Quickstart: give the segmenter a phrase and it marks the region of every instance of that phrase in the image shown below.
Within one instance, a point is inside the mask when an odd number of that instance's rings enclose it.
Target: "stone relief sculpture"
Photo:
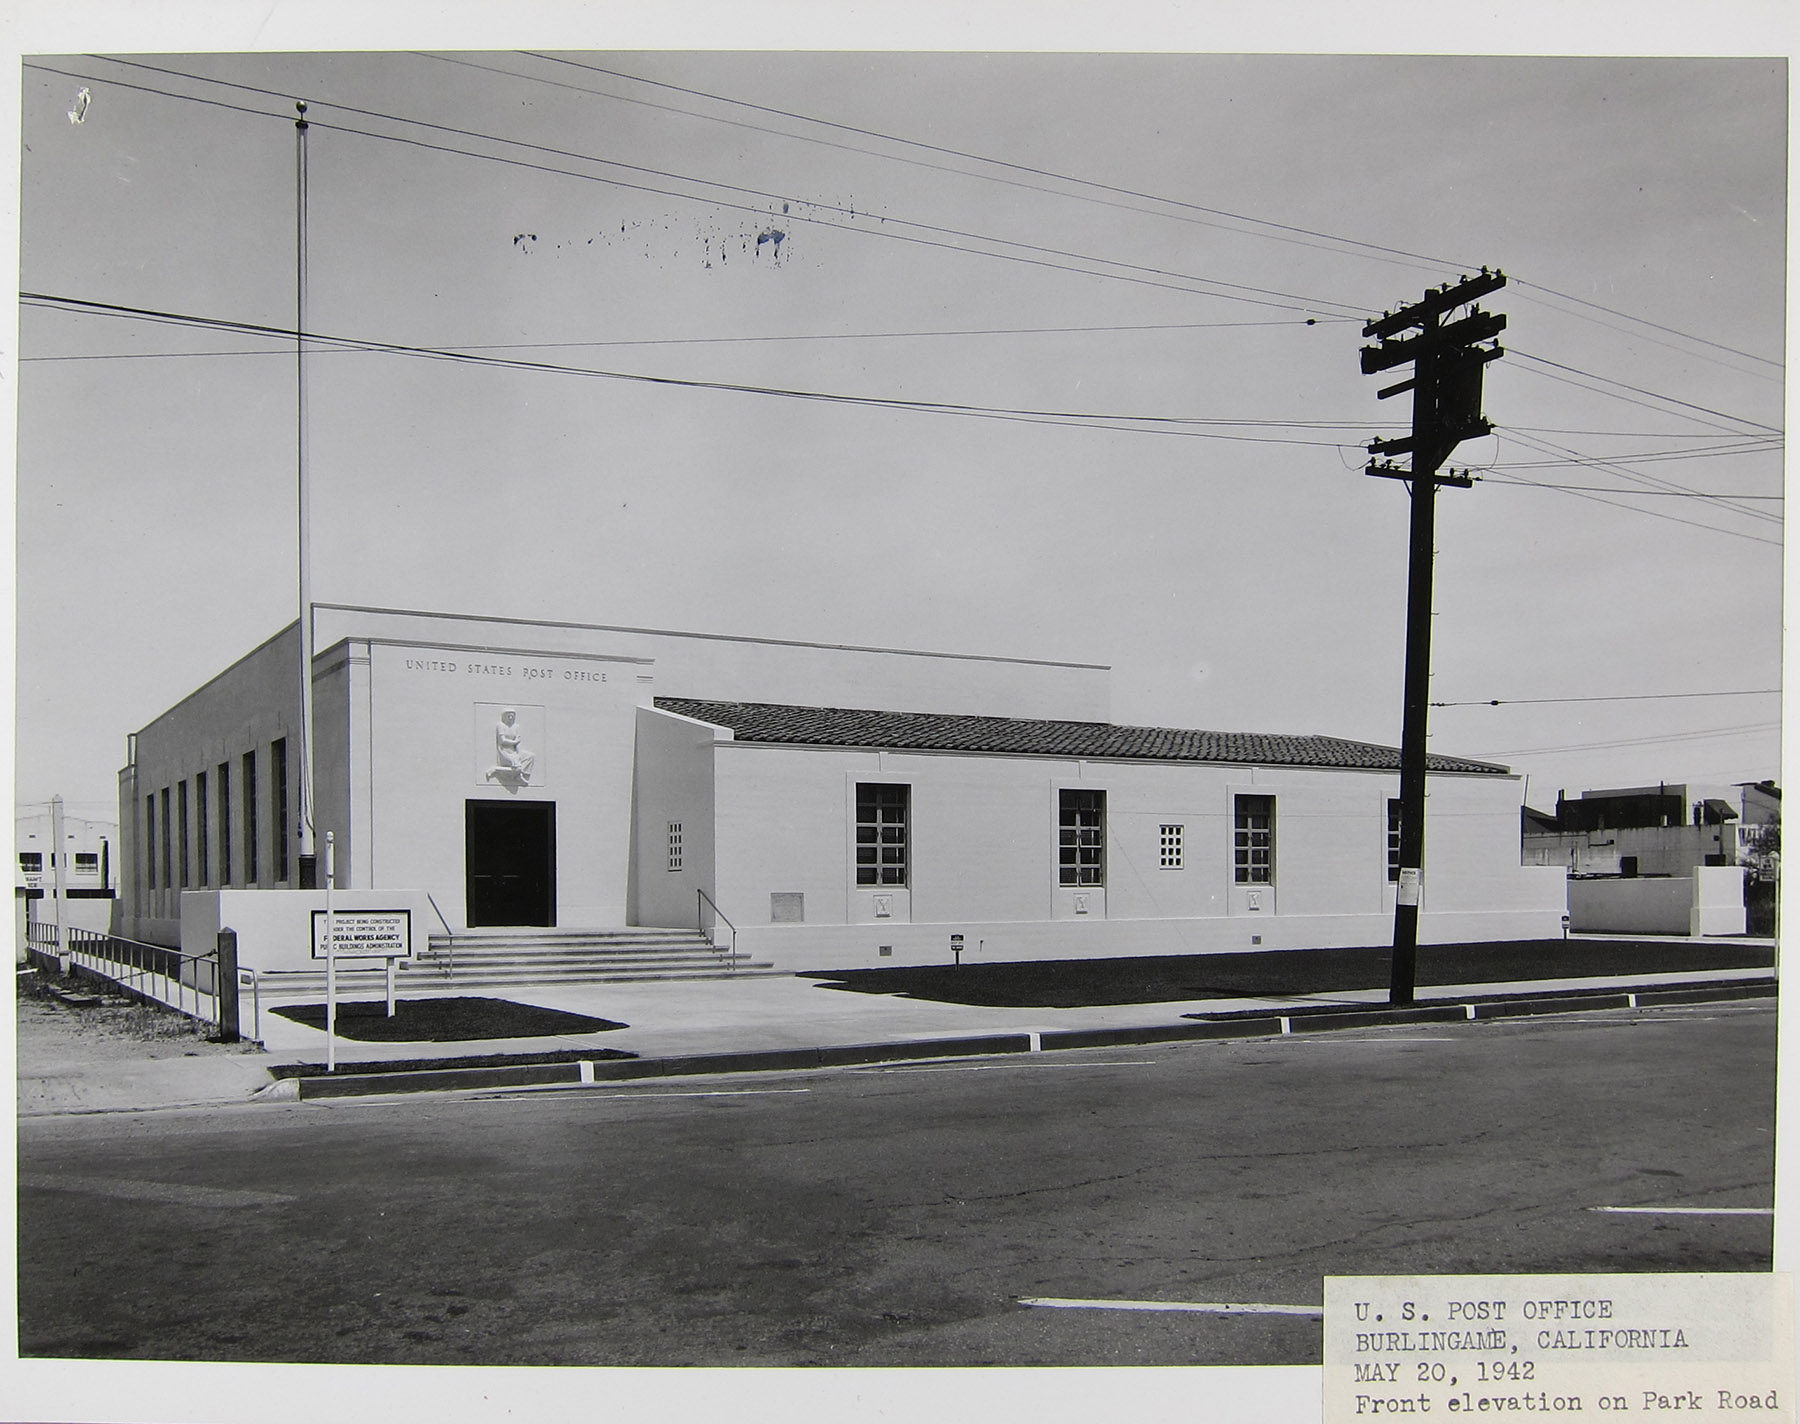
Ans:
[[[523,744],[521,734],[517,726],[517,714],[514,708],[505,708],[495,728],[496,748],[496,765],[487,771],[486,779],[512,785],[528,785],[536,756]]]

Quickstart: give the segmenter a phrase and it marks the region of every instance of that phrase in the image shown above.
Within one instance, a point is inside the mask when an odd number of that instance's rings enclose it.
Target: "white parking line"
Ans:
[[[1618,1206],[1590,1206],[1589,1211],[1617,1214],[1671,1214],[1675,1215],[1770,1216],[1774,1214],[1773,1208],[1714,1208],[1692,1207]]]
[[[858,1070],[888,1074],[899,1073],[973,1072],[1000,1069],[1055,1070],[1109,1068],[1131,1066],[1157,1066],[1158,1060],[1119,1060],[1121,1061],[1081,1063],[1004,1062],[969,1065],[950,1065],[927,1067],[892,1067],[877,1065]]]
[[[1357,1039],[1340,1037],[1333,1034],[1321,1032],[1289,1035],[1286,1041],[1297,1043],[1363,1044],[1407,1044],[1437,1042],[1463,1042],[1458,1038],[1447,1036],[1416,1036],[1390,1035],[1382,1037]]]
[[[618,1092],[602,1092],[577,1084],[563,1083],[485,1091],[474,1094],[468,1101],[489,1101],[559,1094],[579,1094],[585,1098],[639,1100],[682,1098],[705,1098],[799,1094],[811,1093],[812,1089],[806,1088],[686,1091],[645,1090]]]
[[[1019,1298],[1020,1306],[1068,1309],[1092,1309],[1125,1311],[1201,1313],[1230,1315],[1243,1314],[1270,1314],[1322,1318],[1322,1307],[1294,1305],[1250,1303],[1214,1303],[1044,1298]]]
[[[21,1188],[85,1193],[121,1199],[221,1209],[274,1205],[295,1201],[296,1197],[285,1193],[211,1188],[204,1186],[136,1180],[38,1174],[19,1176],[18,1183]]]

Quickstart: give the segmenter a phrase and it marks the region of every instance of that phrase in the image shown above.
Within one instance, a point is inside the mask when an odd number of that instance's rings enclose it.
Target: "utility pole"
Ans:
[[[1414,378],[1378,391],[1378,399],[1413,391],[1411,436],[1371,442],[1371,456],[1410,454],[1408,469],[1371,460],[1364,473],[1406,481],[1410,484],[1411,507],[1401,772],[1399,868],[1390,976],[1390,1004],[1405,1005],[1414,1002],[1418,924],[1423,875],[1435,494],[1439,485],[1471,486],[1469,474],[1437,474],[1457,443],[1489,433],[1493,427],[1480,414],[1482,381],[1486,363],[1504,354],[1500,347],[1479,348],[1506,327],[1506,318],[1472,308],[1468,314],[1446,324],[1444,316],[1506,285],[1504,275],[1482,269],[1480,275],[1432,290],[1418,303],[1367,323],[1362,333],[1378,342],[1361,350],[1361,371],[1371,374],[1411,363]]]

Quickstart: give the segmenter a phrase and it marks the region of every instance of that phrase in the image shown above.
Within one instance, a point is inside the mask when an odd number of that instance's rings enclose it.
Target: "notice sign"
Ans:
[[[1795,1420],[1795,1350],[1792,1275],[1745,1273],[1707,1274],[1327,1277],[1324,1292],[1323,1420],[1329,1424],[1429,1415],[1440,1421],[1497,1415],[1630,1416],[1638,1419]]]
[[[410,910],[335,910],[332,915],[333,957],[410,958]],[[326,958],[326,911],[315,909],[312,913],[312,958]]]

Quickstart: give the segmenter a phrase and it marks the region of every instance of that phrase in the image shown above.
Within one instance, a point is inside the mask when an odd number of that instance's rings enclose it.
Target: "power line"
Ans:
[[[727,382],[712,382],[532,361],[308,331],[305,339],[361,350],[519,371],[573,375],[670,387],[771,396],[854,406],[1039,423],[1131,433],[1162,434],[1208,439],[1349,449],[1343,442],[1226,433],[1192,426],[1211,423],[1176,417],[1035,410],[857,395]],[[300,335],[291,328],[142,308],[25,291],[20,300],[27,304],[91,314],[143,320],[291,340]]]
[[[1778,548],[1784,547],[1782,541],[1686,519],[1654,509],[1643,509],[1607,498],[1602,494],[1570,488],[1562,491],[1573,494],[1577,497],[1643,516],[1657,518],[1730,537],[1759,543]],[[1502,476],[1501,481],[1529,485],[1527,481],[1511,481]],[[1619,491],[1625,498],[1641,492]],[[1546,488],[1558,488],[1553,486],[1542,486]]]
[[[1085,193],[1072,193],[1059,189],[907,157],[760,125],[566,82],[476,62],[465,57],[414,51],[417,57],[474,69],[527,83],[543,85],[617,103],[636,106],[794,141],[961,177],[1111,208],[1121,211],[1193,224],[1237,235],[1290,243],[1294,245],[1342,255],[1342,244],[1354,244],[1352,240],[1321,235],[1325,242],[1307,241],[1300,237],[1244,229],[1178,212],[1167,212],[1166,206],[1191,206],[1153,195],[1143,195],[1147,201],[1164,204],[1165,208],[1147,208]],[[1427,260],[1357,254],[1370,256],[1375,260],[1416,267]],[[1046,175],[1077,186],[1105,188],[1067,175],[1050,174]],[[888,142],[905,145],[914,142],[894,136],[877,135],[867,130],[851,130],[880,137]],[[801,121],[832,127],[845,127],[828,121],[795,115]],[[1221,213],[1242,222],[1275,226],[1259,219]],[[521,52],[529,56],[564,63],[574,62],[531,52]],[[969,155],[970,160],[998,165],[1001,161]],[[616,75],[639,83],[654,84],[658,82],[626,75]],[[719,103],[738,104],[744,102],[712,95]],[[596,70],[601,73],[616,74],[615,70]],[[702,91],[680,91],[697,94]],[[930,145],[913,145],[926,148]]]
[[[540,52],[524,51],[529,57],[735,106],[961,159],[1157,203],[1333,243],[1436,268],[1470,266],[1397,249],[1182,201],[929,143],[740,100],[702,90],[683,87]]]
[[[720,337],[626,338],[586,341],[446,344],[443,349],[461,351],[536,350],[815,342],[820,341],[1007,336],[1051,334],[1094,334],[1278,327],[1309,324],[1292,318],[1256,321],[1010,328],[955,329],[911,331],[776,334]],[[18,360],[43,362],[159,358],[280,355],[291,358],[292,351],[269,349],[217,351],[161,351],[22,356]],[[1299,422],[1233,422],[1330,426],[1334,428],[1380,428],[1376,422],[1307,421]]]
[[[1509,346],[1509,354],[1564,372],[1581,376],[1661,401],[1741,424],[1774,435],[1783,434],[1778,428],[1635,386],[1558,362]]]
[[[1744,690],[1683,692],[1659,694],[1642,694],[1510,699],[1492,699],[1469,701],[1434,701],[1429,705],[1441,708],[1483,706],[1522,705],[1538,705],[1727,697],[1780,695],[1782,688]]]
[[[1695,499],[1704,501],[1729,500],[1743,500],[1784,502],[1784,495],[1700,492],[1683,490],[1627,490],[1616,486],[1598,487],[1576,486],[1522,479],[1503,475],[1497,476],[1475,475],[1477,481],[1493,483],[1506,487],[1552,490],[1573,493],[1591,493],[1618,494],[1629,498],[1660,497]]]
[[[1526,280],[1516,280],[1515,285],[1537,291],[1596,310],[1735,355],[1766,364],[1779,370],[1784,367],[1781,361],[1741,350],[1639,317]]]
[[[309,118],[312,127],[607,185],[772,218],[902,241],[933,248],[1185,292],[1189,294],[1302,312],[1337,308],[1328,315],[1347,318],[1354,313],[1349,304],[1241,284],[901,218],[883,216],[878,221],[939,235],[932,238],[854,225],[859,215],[854,209],[633,164],[503,136],[342,104],[331,104],[331,108],[358,115],[669,180],[745,195],[785,207],[779,215],[766,208],[486,153]],[[41,65],[26,67],[177,99],[192,100],[248,113],[258,112],[149,86],[103,79]],[[278,98],[276,91],[106,56],[91,56],[104,61]],[[1034,258],[959,245],[941,238],[958,238],[1041,255]],[[1049,260],[1058,257],[1120,269],[1102,272]],[[796,204],[849,220],[838,221],[791,210]],[[1200,283],[1202,288],[1173,283]]]
[[[1273,240],[1295,241],[1296,237],[1285,237],[1281,234],[1292,234],[1336,245],[1322,250],[1361,249],[1355,254],[1386,262],[1400,259],[1403,265],[1422,265],[1439,268],[1451,267],[1467,270],[1475,264],[1455,262],[1319,231],[1190,203],[1156,194],[1148,194],[1070,175],[901,137],[881,131],[844,124],[786,110],[756,104],[705,90],[685,87],[555,55],[524,51],[530,57],[665,90],[876,139],[887,142],[1066,183],[1209,215],[1273,230],[1267,233],[1252,232],[1246,235],[1269,237]],[[1780,368],[1781,363],[1667,326],[1561,292],[1541,284],[1523,282],[1519,284],[1540,292],[1715,349]],[[526,79],[618,101],[664,109],[669,106],[650,105],[648,101],[563,84],[537,76],[520,75],[513,71],[437,55],[424,55],[444,62],[468,64],[472,67],[516,78]],[[672,112],[809,142],[825,141],[776,130],[770,130],[684,109],[668,109]],[[968,176],[987,176],[967,174],[964,170],[926,164],[921,166]],[[1186,221],[1199,221],[1181,215],[1152,211],[1146,215],[1172,217]],[[1063,194],[1024,184],[1033,191],[1048,191],[1058,196],[1082,196]],[[1143,214],[1146,210],[1126,205],[1125,210]],[[1317,243],[1301,242],[1302,246],[1317,247]],[[849,151],[868,154],[869,150],[853,149]],[[887,155],[870,154],[879,157],[891,157]]]
[[[1698,495],[1723,510],[1774,523],[1781,523],[1781,516],[1744,508],[1730,502],[1726,497],[1706,494],[1674,481],[1639,471],[1617,461],[1600,457],[1581,457],[1577,453],[1555,443],[1528,437],[1515,437],[1524,445],[1542,452],[1571,458],[1582,467],[1613,472],[1637,484]],[[1501,479],[1511,478],[1502,474]]]
[[[1514,757],[1532,755],[1548,755],[1664,744],[1677,742],[1703,740],[1721,737],[1758,734],[1780,730],[1781,722],[1767,722],[1648,737],[1610,740],[1546,747],[1503,750],[1484,753],[1490,757]]]
[[[1710,440],[1714,438],[1713,433],[1687,432],[1669,432],[1598,430],[1520,425],[1495,425],[1496,431],[1515,431],[1534,434],[1553,434],[1616,438],[1673,440]],[[1744,439],[1770,438],[1744,435]]]
[[[1747,437],[1744,441],[1680,450],[1627,452],[1603,457],[1572,455],[1567,458],[1536,461],[1515,461],[1493,464],[1488,469],[1539,469],[1589,465],[1605,462],[1663,462],[1779,452],[1783,443],[1781,437]]]

